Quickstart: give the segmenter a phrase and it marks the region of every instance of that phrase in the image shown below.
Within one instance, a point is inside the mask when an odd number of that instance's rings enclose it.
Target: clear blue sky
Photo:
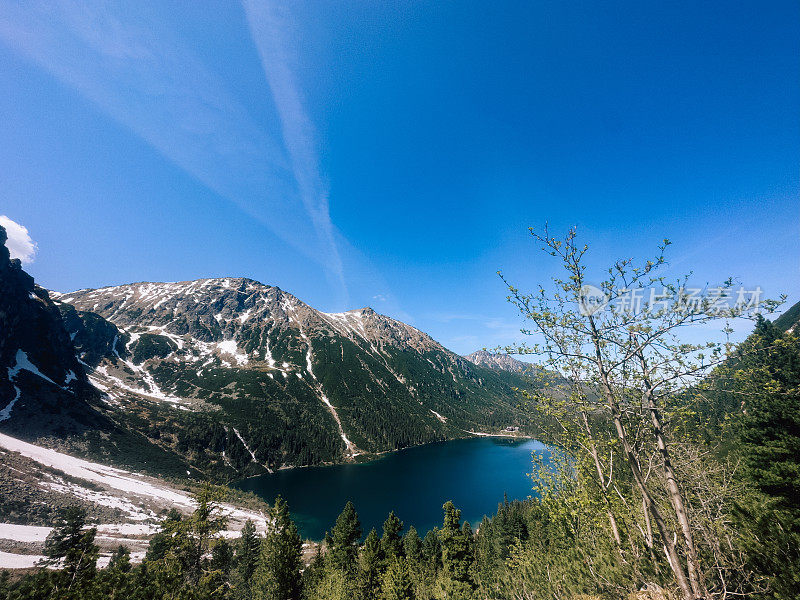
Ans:
[[[408,2],[344,1],[151,3],[87,1],[83,5],[3,2],[0,10],[0,213],[27,227],[39,250],[28,269],[44,287],[61,291],[144,280],[169,281],[214,276],[246,276],[284,288],[319,309],[334,311],[367,306],[415,324],[458,353],[514,340],[520,324],[495,273],[500,268],[524,287],[550,277],[554,265],[531,244],[526,227],[578,225],[598,267],[622,256],[648,256],[663,237],[671,238],[674,273],[692,269],[699,284],[733,275],[773,296],[786,291],[792,303],[800,299],[800,7],[795,0],[687,2]]]

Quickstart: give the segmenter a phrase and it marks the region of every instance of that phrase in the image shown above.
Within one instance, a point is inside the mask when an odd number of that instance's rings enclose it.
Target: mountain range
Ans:
[[[223,481],[288,467],[357,460],[409,446],[517,427],[530,433],[536,426],[518,406],[518,387],[531,384],[508,356],[493,362],[485,352],[461,358],[418,329],[367,308],[340,313],[319,312],[284,290],[244,278],[222,278],[170,283],[137,283],[61,294],[38,287],[3,247],[0,265],[0,431],[118,466],[175,478],[188,471],[195,477]]]

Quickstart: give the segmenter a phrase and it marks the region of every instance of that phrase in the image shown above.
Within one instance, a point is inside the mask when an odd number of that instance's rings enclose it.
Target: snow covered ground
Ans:
[[[97,543],[108,550],[122,543],[132,550],[132,558],[141,560],[149,539],[158,529],[159,515],[173,507],[186,514],[194,510],[196,503],[188,492],[178,490],[159,480],[120,469],[74,457],[51,449],[41,447],[0,433],[0,448],[17,453],[41,465],[56,470],[55,475],[39,482],[40,486],[98,504],[118,508],[126,522],[98,524]],[[0,568],[27,568],[35,565],[41,556],[26,553],[40,549],[52,528],[40,526],[0,523],[0,540],[12,545],[25,545],[20,553],[0,551]],[[225,537],[234,538],[247,519],[254,521],[257,529],[263,532],[267,526],[266,516],[260,513],[224,504],[223,509],[229,520],[229,531],[222,532]],[[87,484],[81,486],[81,479]]]
[[[187,494],[147,481],[143,478],[126,471],[77,458],[49,449],[37,446],[0,433],[0,447],[16,452],[41,464],[58,470],[70,476],[105,485],[112,489],[131,495],[137,495],[166,501],[183,508],[193,508],[194,504],[192,500]]]
[[[45,558],[43,555],[29,555],[17,554],[1,551],[0,552],[0,568],[9,569],[18,569],[34,567],[41,560]]]
[[[41,526],[35,526],[0,523],[0,539],[4,539],[22,542],[44,542],[47,536],[53,528]]]

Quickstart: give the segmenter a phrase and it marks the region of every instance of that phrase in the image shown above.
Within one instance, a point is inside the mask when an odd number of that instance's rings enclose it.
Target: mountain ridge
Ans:
[[[528,372],[539,369],[537,366],[514,358],[508,354],[491,352],[484,349],[463,356],[464,358],[479,366],[484,366],[492,369],[520,373]]]
[[[419,444],[531,423],[516,406],[516,387],[524,383],[517,375],[483,368],[445,348],[425,332],[367,307],[336,313],[320,312],[285,290],[244,277],[220,277],[174,282],[141,282],[51,294],[60,309],[79,358],[86,366],[91,383],[104,393],[104,409],[119,421],[133,427],[164,448],[180,452],[196,466],[221,475],[233,471],[239,476],[295,465],[336,462]],[[214,440],[204,446],[201,437]]]

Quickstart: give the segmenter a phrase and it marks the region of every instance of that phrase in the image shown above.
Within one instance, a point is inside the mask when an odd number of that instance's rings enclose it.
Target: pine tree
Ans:
[[[402,557],[394,556],[390,561],[383,579],[382,591],[381,596],[382,600],[412,600],[414,596],[413,591],[413,587],[409,572],[407,561]]]
[[[130,552],[128,548],[120,544],[111,557],[107,569],[113,569],[123,573],[126,573],[130,571],[132,566],[130,562]]]
[[[236,591],[235,594],[237,598],[247,599],[251,598],[251,580],[259,559],[262,541],[258,535],[253,521],[248,519],[244,525],[236,545],[235,554],[235,574],[233,578]]]
[[[44,552],[50,565],[61,565],[61,569],[54,574],[54,585],[63,597],[81,597],[81,590],[89,586],[96,575],[96,565],[100,550],[95,544],[96,528],[86,528],[86,511],[79,507],[69,507],[62,512],[53,530],[49,535],[45,543]]]
[[[314,555],[302,574],[302,597],[306,600],[313,600],[317,597],[316,593],[322,582],[325,576],[326,568],[326,562],[322,552],[323,548],[323,544],[318,544]]]
[[[383,525],[383,534],[381,540],[381,546],[384,554],[388,561],[396,557],[403,556],[403,547],[401,533],[404,525],[392,510]]]
[[[414,526],[411,526],[403,539],[403,547],[405,555],[408,559],[412,566],[421,562],[422,558],[422,542]]]
[[[380,541],[374,527],[367,536],[365,543],[359,558],[359,581],[360,597],[364,600],[373,600],[379,597],[382,574],[382,570],[383,554]]]
[[[125,546],[119,546],[112,555],[108,566],[99,572],[94,584],[96,597],[112,600],[120,598],[129,598],[136,593],[136,579],[131,575],[132,567],[130,560],[130,552]]]
[[[214,569],[207,556],[220,538],[219,533],[226,527],[227,519],[222,513],[220,501],[224,498],[223,491],[206,483],[195,496],[197,508],[186,520],[174,514],[163,522],[161,530],[151,542],[144,565],[149,584],[160,590],[168,590],[179,597],[186,595],[213,598],[219,598],[225,587],[219,572]]]
[[[217,572],[226,580],[228,580],[234,563],[234,549],[227,540],[223,538],[217,541],[212,550],[211,569]]]
[[[745,543],[751,569],[769,580],[771,590],[764,596],[785,600],[800,597],[800,339],[789,333],[785,334],[768,320],[759,317],[753,333],[741,346],[732,370],[736,389],[732,396],[742,402],[742,412],[736,424],[745,477],[752,487],[752,493],[739,504],[739,520],[742,530],[746,532]]]
[[[445,512],[443,526],[438,533],[442,550],[442,568],[441,587],[447,597],[454,595],[468,595],[475,586],[471,572],[474,560],[474,542],[471,529],[466,522],[462,528],[460,521],[460,510],[455,508],[453,502],[449,501],[442,506]]]
[[[427,532],[423,540],[423,545],[422,550],[423,558],[429,569],[435,571],[441,566],[442,556],[442,548],[438,533],[438,528],[435,528]]]
[[[740,348],[741,361],[735,377],[745,403],[739,426],[742,456],[745,460],[746,474],[759,490],[768,496],[777,500],[781,507],[796,517],[800,526],[800,340],[792,334],[784,335],[775,325],[759,316],[754,332]]]
[[[263,597],[272,600],[298,600],[301,594],[301,560],[302,542],[296,526],[290,517],[288,505],[279,495],[270,511],[270,516],[272,521],[270,529],[265,536],[257,568],[253,577],[253,596],[259,598]]]
[[[151,538],[145,558],[149,562],[155,562],[163,559],[171,544],[171,532],[175,530],[175,524],[183,520],[183,516],[176,508],[171,508],[161,525],[160,531]]]
[[[357,564],[358,544],[362,534],[361,524],[352,502],[348,501],[337,519],[334,527],[328,539],[328,559],[333,568],[348,574],[354,573]]]
[[[227,525],[227,518],[222,513],[220,503],[223,498],[223,492],[206,483],[195,496],[198,506],[187,521],[187,533],[193,547],[191,551],[192,568],[196,571],[198,579],[202,573],[204,557],[212,548],[218,535]]]

